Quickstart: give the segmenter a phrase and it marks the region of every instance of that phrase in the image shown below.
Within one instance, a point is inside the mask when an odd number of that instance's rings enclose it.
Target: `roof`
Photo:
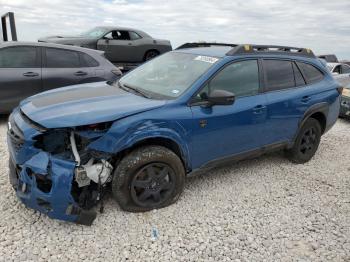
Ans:
[[[4,47],[21,46],[27,46],[44,47],[48,47],[64,49],[76,51],[79,51],[87,53],[105,53],[102,51],[87,48],[79,47],[80,46],[64,45],[51,43],[41,42],[26,42],[18,41],[20,42],[14,41],[10,41],[8,42],[1,42],[0,44],[0,48]]]

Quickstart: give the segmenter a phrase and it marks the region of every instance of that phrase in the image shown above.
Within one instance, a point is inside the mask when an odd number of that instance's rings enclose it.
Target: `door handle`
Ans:
[[[263,112],[266,108],[266,106],[262,105],[257,105],[257,106],[253,108],[253,113],[255,114],[259,114],[263,113]]]
[[[34,72],[27,72],[22,74],[24,75],[22,76],[29,77],[34,77],[39,76],[39,74]]]
[[[82,76],[87,75],[87,73],[83,71],[78,71],[73,74],[76,76]]]
[[[302,103],[306,103],[310,101],[311,99],[311,97],[309,96],[305,96],[303,97],[302,97],[301,101]]]
[[[129,46],[133,45],[131,44],[133,43],[128,43]]]

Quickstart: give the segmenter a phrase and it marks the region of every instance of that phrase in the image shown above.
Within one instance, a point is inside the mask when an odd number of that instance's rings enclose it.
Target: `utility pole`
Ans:
[[[10,29],[11,33],[12,41],[17,41],[17,35],[15,21],[14,14],[13,12],[9,12],[1,16],[1,21],[3,37],[3,41],[9,41],[8,36],[7,23],[6,19],[8,18],[9,19]]]

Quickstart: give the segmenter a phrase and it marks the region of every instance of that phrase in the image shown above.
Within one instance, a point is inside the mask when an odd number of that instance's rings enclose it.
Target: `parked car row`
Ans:
[[[317,151],[321,136],[335,124],[339,114],[342,88],[322,62],[309,49],[281,46],[234,45],[230,44],[188,48],[171,51],[143,64],[114,82],[99,82],[61,88],[41,93],[26,99],[10,114],[8,134],[10,181],[19,198],[26,206],[44,213],[53,218],[89,225],[93,222],[97,214],[93,207],[100,203],[106,187],[110,186],[115,199],[124,211],[141,212],[168,206],[178,200],[184,188],[185,177],[205,172],[211,168],[268,152],[283,149],[290,160],[300,164],[309,161]],[[37,55],[47,59],[46,48],[42,46]]]
[[[157,39],[153,38],[146,33],[138,29],[118,27],[96,27],[77,36],[53,36],[39,39],[39,42],[45,42],[79,46],[104,51],[107,59],[116,64],[124,66],[134,63],[138,64],[153,58],[156,56],[172,50],[171,44],[169,40]]]

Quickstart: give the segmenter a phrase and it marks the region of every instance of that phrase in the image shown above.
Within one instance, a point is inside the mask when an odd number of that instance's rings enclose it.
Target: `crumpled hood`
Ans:
[[[25,115],[33,121],[47,128],[53,128],[72,127],[112,121],[131,115],[156,108],[163,106],[166,101],[148,99],[125,91],[117,87],[108,85],[106,81],[72,86],[52,90],[30,97],[20,103],[20,108]]]

